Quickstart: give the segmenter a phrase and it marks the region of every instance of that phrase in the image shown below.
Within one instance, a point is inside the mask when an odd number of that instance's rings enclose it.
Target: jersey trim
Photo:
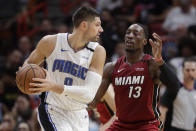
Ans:
[[[154,114],[158,121],[160,114],[160,112],[158,108],[159,98],[159,87],[160,89],[159,85],[154,85],[153,89],[154,89],[153,95],[153,99],[152,106]]]
[[[46,103],[46,99],[48,92],[46,95],[46,92],[42,92],[41,95],[38,96],[41,98],[41,102],[44,103]],[[46,56],[44,59],[44,61],[43,65],[44,69],[48,70],[48,65],[46,60]]]
[[[48,105],[43,103],[41,103],[38,109],[39,116],[40,122],[42,126],[44,129],[44,130],[49,131],[57,131],[55,124],[53,123],[49,113],[48,110]]]
[[[85,47],[87,49],[93,52],[94,52],[94,49],[88,47],[89,42],[88,42]]]
[[[159,130],[159,131],[163,131],[163,123],[164,122],[160,121],[160,125],[158,126]]]

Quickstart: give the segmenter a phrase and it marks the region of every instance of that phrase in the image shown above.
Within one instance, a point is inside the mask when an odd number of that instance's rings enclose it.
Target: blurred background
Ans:
[[[71,17],[73,12],[80,6],[92,6],[101,14],[102,24],[104,31],[101,35],[101,39],[100,44],[105,47],[107,54],[107,62],[114,61],[121,56],[125,54],[124,37],[126,30],[131,23],[141,23],[147,28],[150,35],[154,32],[160,35],[163,41],[163,50],[162,55],[164,60],[171,66],[178,76],[179,80],[183,79],[182,70],[182,62],[185,57],[196,56],[196,0],[0,0],[0,131],[21,131],[21,127],[25,131],[39,131],[40,129],[36,116],[36,110],[39,104],[39,95],[33,95],[29,96],[20,93],[16,86],[15,79],[15,73],[34,48],[39,40],[44,36],[50,34],[69,32],[71,33],[73,28]],[[97,131],[100,125],[99,114],[95,111],[89,111],[91,118],[90,127],[90,131]],[[148,43],[146,50],[150,51],[149,45]],[[164,86],[161,92],[161,95],[164,91]]]

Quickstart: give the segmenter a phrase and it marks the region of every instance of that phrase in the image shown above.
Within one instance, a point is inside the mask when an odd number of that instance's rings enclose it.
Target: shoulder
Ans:
[[[104,69],[110,69],[108,70],[114,69],[115,66],[117,61],[113,61],[115,62],[109,62],[105,64]]]
[[[37,50],[41,52],[47,57],[51,54],[55,47],[57,38],[57,34],[53,35],[47,35],[42,38],[37,45]]]
[[[94,51],[94,57],[100,57],[105,58],[106,56],[106,51],[104,47],[98,44],[95,48]]]
[[[96,52],[99,52],[100,50],[100,53],[106,53],[106,51],[104,47],[98,44],[95,49]]]
[[[58,35],[47,35],[43,37],[42,38],[39,42],[38,45],[42,45],[45,46],[43,45],[47,46],[45,45],[49,46],[53,44],[55,45],[56,44],[57,36]]]
[[[43,37],[40,41],[44,42],[45,43],[56,43],[57,38],[57,34],[53,35],[47,35]]]
[[[110,77],[111,78],[113,73],[114,67],[115,69],[116,62],[117,61],[113,62],[109,62],[105,64],[104,69],[104,76]]]

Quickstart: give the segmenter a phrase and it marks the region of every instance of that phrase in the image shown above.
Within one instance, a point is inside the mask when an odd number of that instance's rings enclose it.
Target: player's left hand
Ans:
[[[161,56],[162,50],[162,41],[159,35],[155,33],[152,34],[152,35],[155,40],[149,39],[149,41],[152,47],[152,53],[155,59],[160,59],[162,55]]]
[[[31,83],[30,84],[31,88],[28,89],[31,91],[35,91],[33,92],[39,93],[49,91],[51,91],[59,94],[62,93],[63,87],[59,85],[56,84],[50,77],[47,71],[47,70],[44,69],[44,70],[46,73],[46,79],[36,78],[31,79],[35,82]],[[58,88],[62,88],[62,90],[60,89]]]

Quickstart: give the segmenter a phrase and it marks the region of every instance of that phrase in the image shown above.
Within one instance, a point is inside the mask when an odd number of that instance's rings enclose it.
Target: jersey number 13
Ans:
[[[131,86],[129,87],[130,89],[129,94],[129,98],[133,98],[132,97],[136,99],[140,97],[142,88],[140,86],[136,86],[136,87]],[[135,93],[133,93],[133,90],[135,90]]]

